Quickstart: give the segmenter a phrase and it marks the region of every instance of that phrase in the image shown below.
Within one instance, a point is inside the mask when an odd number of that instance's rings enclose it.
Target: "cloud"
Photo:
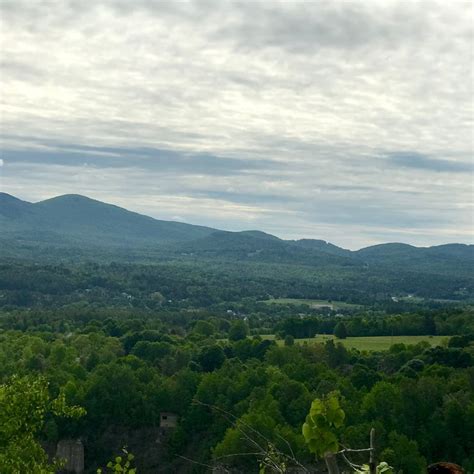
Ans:
[[[438,172],[447,172],[472,173],[473,169],[473,163],[435,158],[415,152],[394,152],[387,155],[388,160],[394,165],[397,166],[422,170]]]
[[[241,4],[240,15],[230,24],[230,34],[241,48],[282,48],[291,53],[305,53],[317,51],[322,48],[351,50],[376,44],[383,44],[393,46],[408,39],[423,37],[423,29],[419,25],[425,26],[426,22],[417,15],[419,7],[409,4],[391,3],[388,7],[372,2],[330,2],[322,3],[316,8],[310,4],[291,5],[280,3],[280,9],[263,1],[250,4]],[[221,39],[229,38],[229,24],[217,30],[216,38]]]
[[[0,97],[2,117],[1,155],[9,164],[2,169],[2,188],[25,198],[39,199],[74,191],[167,219],[179,215],[191,222],[236,229],[257,227],[283,236],[319,237],[352,247],[369,242],[407,238],[414,243],[441,243],[447,239],[465,241],[472,226],[472,60],[472,13],[468,2],[341,1],[327,2],[165,2],[106,0],[96,2],[0,1],[2,56],[0,63],[3,93]]]
[[[42,149],[36,148],[23,150],[13,149],[4,149],[4,155],[12,163],[41,163],[45,165],[56,164],[73,167],[82,162],[99,169],[116,168],[135,168],[162,173],[185,173],[193,175],[200,174],[222,176],[234,175],[267,168],[280,169],[288,166],[283,163],[273,162],[269,160],[262,160],[226,158],[204,153],[189,153],[170,150],[143,147],[139,148],[98,147],[73,144],[53,144],[49,141],[49,145],[43,145]]]

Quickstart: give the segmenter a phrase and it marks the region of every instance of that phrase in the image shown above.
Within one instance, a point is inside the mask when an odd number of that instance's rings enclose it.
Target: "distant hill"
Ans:
[[[433,275],[441,276],[452,283],[454,289],[458,285],[458,276],[472,278],[474,263],[474,245],[452,244],[423,248],[400,243],[391,243],[372,246],[356,251],[346,250],[323,240],[310,239],[294,240],[285,240],[257,230],[238,232],[230,232],[172,221],[159,220],[79,195],[64,195],[36,203],[26,202],[4,193],[0,193],[0,256],[32,258],[52,258],[56,256],[106,258],[110,260],[151,261],[156,257],[168,259],[243,262],[263,264],[279,264],[329,269],[328,274],[341,275],[349,268],[357,272],[357,278],[368,278],[367,269],[377,274],[377,278],[384,278],[389,274],[403,286],[406,278],[419,278],[412,275],[423,273],[423,279],[427,280]]]
[[[368,261],[380,259],[401,258],[410,258],[417,254],[420,249],[411,245],[400,243],[387,243],[372,246],[355,251],[354,254]]]
[[[255,262],[278,263],[319,266],[320,265],[336,265],[347,266],[360,265],[359,261],[353,258],[342,249],[340,253],[335,250],[320,249],[318,245],[312,246],[299,245],[299,241],[286,241],[265,233],[253,231],[235,232],[218,231],[203,238],[181,244],[178,248],[182,254],[210,258],[221,258],[234,260]],[[334,249],[340,249],[333,245]]]
[[[474,275],[474,245],[458,244],[450,244],[428,247],[415,247],[410,245],[399,243],[388,243],[369,247],[353,252],[354,256],[369,264],[388,267],[395,269],[400,268],[405,270],[428,271],[439,273],[443,273],[447,270],[456,268],[458,272],[470,272]]]
[[[334,255],[343,256],[347,257],[352,255],[353,252],[342,248],[330,243],[323,240],[307,239],[301,239],[293,241],[295,245],[308,250],[314,250]]]
[[[177,242],[201,238],[212,233],[215,229],[171,221],[158,220],[109,204],[78,195],[64,195],[36,203],[29,203],[4,193],[0,193],[0,238],[13,238],[30,241],[66,242],[84,245],[85,243],[102,246],[115,245],[123,246],[153,244],[167,242]]]
[[[15,197],[5,193],[0,193],[0,218],[9,219],[19,219],[27,213],[31,205],[30,203],[21,200]]]

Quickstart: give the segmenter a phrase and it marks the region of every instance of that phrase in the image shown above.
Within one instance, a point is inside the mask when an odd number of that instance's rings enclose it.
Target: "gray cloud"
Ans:
[[[417,10],[416,5],[393,3],[387,8],[371,2],[347,2],[343,3],[321,2],[316,9],[311,3],[304,3],[296,6],[281,3],[279,8],[267,2],[241,3],[240,15],[231,23],[230,33],[240,47],[247,48],[280,47],[291,53],[310,53],[322,48],[335,48],[350,49],[382,43],[395,47],[408,38],[423,38],[425,22],[412,13]],[[229,37],[229,26],[218,28],[216,39],[225,39]]]
[[[340,1],[328,2],[171,2],[104,0],[98,2],[6,0],[0,3],[0,38],[2,42],[0,107],[2,126],[0,188],[31,200],[68,192],[78,192],[161,218],[175,218],[229,229],[258,228],[289,237],[319,237],[352,247],[384,240],[401,240],[421,244],[471,240],[473,226],[472,149],[472,14],[469,2]]]
[[[415,152],[394,152],[387,155],[388,160],[394,165],[400,167],[411,168],[429,171],[442,172],[472,173],[474,163],[447,160],[445,159],[435,158]]]
[[[162,173],[177,173],[200,174],[222,176],[232,175],[269,168],[280,169],[287,167],[284,163],[264,160],[225,158],[204,153],[194,154],[146,147],[135,148],[102,147],[71,144],[51,144],[41,149],[32,149],[26,150],[4,149],[1,156],[10,163],[34,163],[46,165],[54,165],[75,166],[81,164],[101,169],[114,168],[129,168],[132,163],[134,168],[146,171],[154,171]],[[42,142],[43,146],[49,142]]]

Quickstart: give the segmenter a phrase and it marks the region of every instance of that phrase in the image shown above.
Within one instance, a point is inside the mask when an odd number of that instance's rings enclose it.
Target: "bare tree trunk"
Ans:
[[[376,470],[375,451],[375,430],[373,427],[370,432],[370,451],[369,466],[370,474],[376,474]]]
[[[329,474],[340,474],[335,455],[332,453],[326,453],[324,458],[325,460],[328,471]]]

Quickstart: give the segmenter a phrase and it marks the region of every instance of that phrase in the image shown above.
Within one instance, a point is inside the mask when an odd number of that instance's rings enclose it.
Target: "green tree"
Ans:
[[[346,339],[347,337],[347,330],[346,326],[344,322],[341,321],[337,323],[334,329],[334,336],[339,339]]]
[[[198,321],[197,321],[193,329],[194,332],[201,335],[206,336],[211,336],[215,331],[215,326],[211,323],[207,321],[200,320]]]
[[[198,361],[204,371],[210,372],[221,367],[226,358],[223,349],[217,345],[207,346],[202,349],[198,357]]]
[[[246,338],[248,334],[248,328],[247,324],[243,321],[241,320],[237,320],[232,323],[229,333],[229,339],[233,341],[236,341],[241,340]]]
[[[32,473],[47,474],[56,472],[59,463],[49,463],[47,456],[37,439],[45,424],[47,415],[51,414],[56,416],[77,418],[85,414],[85,410],[79,407],[67,405],[63,392],[54,400],[49,394],[47,381],[41,377],[26,376],[22,378],[14,377],[7,383],[0,385],[0,470],[1,474]]]
[[[400,387],[391,383],[379,380],[365,396],[362,403],[362,409],[365,416],[370,420],[380,420],[387,430],[392,429],[406,421],[402,419],[404,405]]]
[[[425,315],[424,320],[424,332],[429,335],[435,335],[437,334],[437,330],[435,321],[433,315],[429,314],[430,315]]]
[[[418,474],[426,471],[426,461],[419,452],[417,443],[403,435],[402,435],[394,431],[389,434],[388,441],[389,448],[388,448],[383,451],[381,456],[399,472],[403,472],[403,474]]]

